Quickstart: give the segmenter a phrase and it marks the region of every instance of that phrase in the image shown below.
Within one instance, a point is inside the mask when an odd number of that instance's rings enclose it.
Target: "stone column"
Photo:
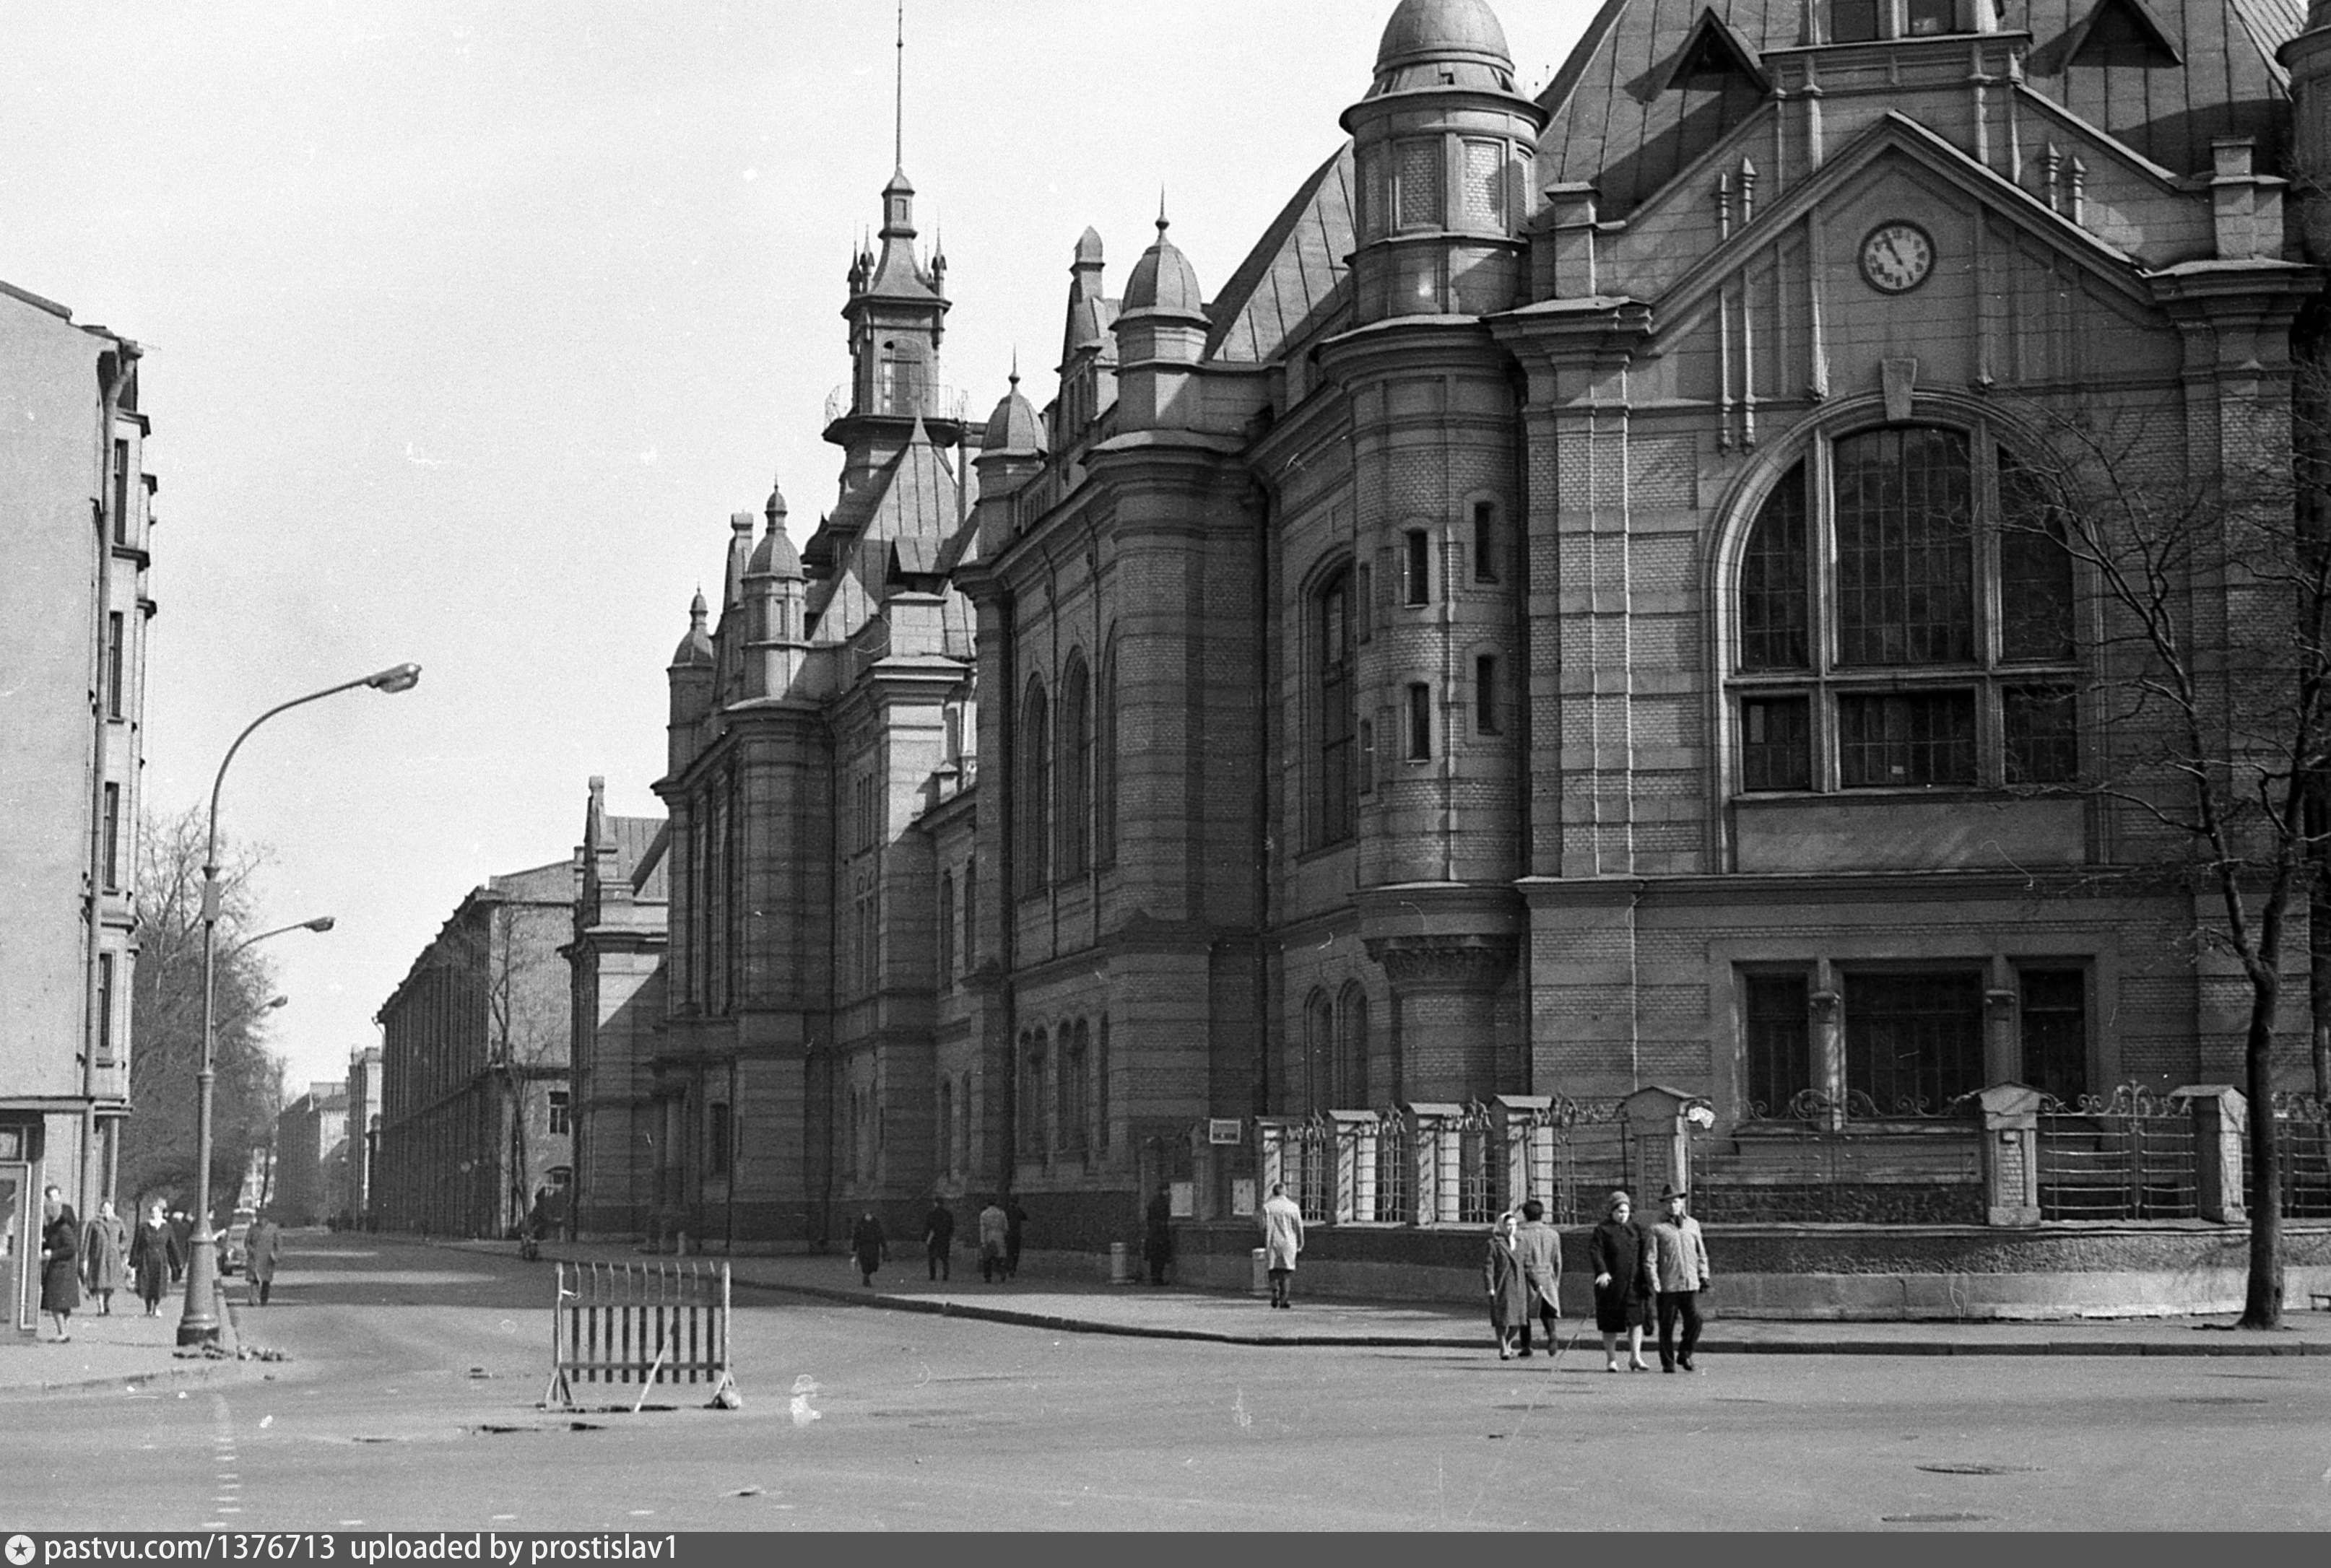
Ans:
[[[1977,1097],[1982,1110],[1981,1169],[1985,1193],[1986,1222],[1993,1227],[2036,1227],[2041,1221],[2037,1113],[2043,1098],[2036,1090],[2008,1081],[1985,1089]]]
[[[1692,1106],[1708,1104],[1704,1098],[1670,1086],[1653,1085],[1636,1090],[1622,1101],[1629,1136],[1643,1152],[1639,1203],[1647,1212],[1655,1212],[1659,1195],[1654,1182],[1688,1193],[1690,1187],[1689,1123],[1686,1113]]]
[[[2174,1090],[2173,1098],[2187,1099],[2194,1121],[2197,1213],[2202,1220],[2223,1223],[2247,1223],[2246,1193],[2243,1179],[2243,1147],[2248,1118],[2246,1096],[2231,1085],[2192,1085]]]
[[[1842,1128],[1847,1085],[1841,1025],[1841,994],[1832,988],[1821,987],[1810,994],[1812,1063],[1815,1089],[1822,1104],[1816,1124],[1821,1130],[1833,1132]]]

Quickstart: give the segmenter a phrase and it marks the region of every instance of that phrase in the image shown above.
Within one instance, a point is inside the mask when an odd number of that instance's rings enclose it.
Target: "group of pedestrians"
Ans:
[[[191,1251],[192,1217],[167,1210],[165,1201],[156,1200],[134,1229],[119,1217],[111,1200],[101,1201],[96,1215],[84,1224],[56,1184],[50,1184],[43,1192],[41,1238],[41,1311],[52,1319],[55,1344],[71,1342],[71,1319],[86,1297],[96,1300],[96,1316],[111,1316],[114,1293],[127,1286],[134,1288],[147,1317],[158,1316],[166,1289],[184,1278]],[[252,1227],[246,1240],[245,1269],[258,1304],[267,1305],[281,1253],[281,1230],[272,1218],[262,1213]]]
[[[1594,1284],[1596,1326],[1603,1339],[1608,1373],[1622,1371],[1617,1349],[1623,1335],[1629,1347],[1625,1371],[1649,1372],[1642,1352],[1644,1334],[1656,1319],[1661,1371],[1692,1373],[1702,1325],[1697,1299],[1710,1279],[1709,1259],[1698,1222],[1688,1213],[1688,1193],[1670,1185],[1660,1193],[1664,1215],[1648,1228],[1634,1220],[1631,1194],[1614,1190],[1606,1199],[1604,1218],[1588,1236],[1588,1260]],[[1562,1254],[1558,1232],[1544,1220],[1544,1205],[1535,1198],[1524,1203],[1518,1216],[1508,1212],[1491,1229],[1484,1267],[1489,1314],[1501,1359],[1531,1355],[1531,1317],[1541,1320],[1550,1354],[1559,1348],[1555,1326],[1561,1316],[1558,1294]]]
[[[977,1223],[980,1266],[983,1279],[991,1283],[1009,1280],[1017,1275],[1027,1215],[1015,1198],[991,1198],[979,1213]],[[944,1195],[937,1193],[925,1217],[923,1240],[930,1281],[951,1280],[956,1218]],[[869,1206],[852,1225],[849,1239],[849,1252],[865,1287],[871,1288],[874,1275],[890,1257],[890,1243],[880,1216]]]

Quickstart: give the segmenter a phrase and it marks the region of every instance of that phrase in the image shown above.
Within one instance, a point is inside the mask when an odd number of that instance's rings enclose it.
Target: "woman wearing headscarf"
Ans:
[[[1617,1341],[1622,1331],[1629,1336],[1630,1371],[1649,1372],[1642,1356],[1642,1341],[1653,1297],[1651,1242],[1645,1231],[1632,1220],[1632,1199],[1624,1191],[1613,1191],[1606,1200],[1606,1218],[1595,1227],[1589,1239],[1589,1266],[1594,1277],[1597,1326],[1606,1352],[1606,1373],[1618,1373]]]
[[[102,1201],[97,1216],[88,1223],[82,1240],[83,1278],[87,1289],[98,1298],[100,1315],[110,1315],[110,1297],[125,1281],[125,1258],[128,1242],[128,1228],[118,1216],[111,1200]]]
[[[70,1317],[80,1303],[80,1222],[71,1206],[57,1200],[52,1212],[44,1208],[46,1218],[42,1239],[42,1277],[41,1310],[51,1316],[57,1330],[56,1343],[70,1342]]]
[[[1514,1354],[1513,1335],[1518,1327],[1526,1328],[1529,1306],[1527,1286],[1515,1247],[1517,1216],[1509,1211],[1500,1216],[1489,1233],[1484,1262],[1484,1276],[1490,1322],[1498,1340],[1499,1359],[1509,1359]]]
[[[147,1316],[157,1316],[166,1288],[182,1267],[174,1232],[162,1201],[157,1200],[131,1239],[128,1259],[129,1268]]]

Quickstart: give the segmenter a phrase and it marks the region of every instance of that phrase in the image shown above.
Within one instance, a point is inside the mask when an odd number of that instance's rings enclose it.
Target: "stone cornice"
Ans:
[[[1518,937],[1510,935],[1373,936],[1365,941],[1369,956],[1384,969],[1393,985],[1399,990],[1460,989],[1470,990],[1493,989],[1501,984],[1515,966],[1520,946]]]

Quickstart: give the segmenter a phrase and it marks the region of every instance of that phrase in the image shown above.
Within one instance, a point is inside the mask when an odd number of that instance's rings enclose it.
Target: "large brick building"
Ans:
[[[2061,427],[2145,429],[2143,482],[2167,495],[2223,475],[2290,471],[2293,329],[2318,282],[2284,224],[2294,90],[2322,67],[2294,6],[2268,0],[2158,7],[2125,0],[1611,0],[1545,91],[1523,95],[1498,22],[1482,0],[1401,0],[1324,159],[1218,287],[1160,231],[1112,295],[1098,235],[1074,245],[1057,396],[1040,413],[1013,385],[983,428],[967,427],[939,376],[946,262],[917,252],[911,185],[892,176],[877,245],[852,261],[844,310],[853,376],[825,432],[842,451],[841,498],[796,556],[782,500],[733,520],[721,603],[699,604],[671,667],[670,921],[661,1034],[629,1066],[661,1105],[652,1226],[782,1245],[828,1237],[843,1205],[909,1217],[928,1192],[1015,1190],[1051,1244],[1118,1235],[1207,1120],[1676,1085],[1706,1098],[1716,1126],[1904,1137],[1984,1085],[2022,1079],[2057,1094],[2236,1076],[2240,996],[2193,956],[2193,898],[2096,875],[2152,851],[2143,817],[2085,789],[2145,745],[2095,694],[2118,675],[2074,552],[2006,518]],[[2192,582],[2203,617],[2241,614],[2223,583]]]
[[[141,455],[148,423],[138,404],[138,346],[100,327],[75,324],[67,308],[0,283],[0,1335],[32,1330],[36,1299],[40,1190],[53,1183],[84,1215],[112,1193],[121,1122],[128,1111],[132,973],[135,961],[134,867],[142,754],[152,485]]]

